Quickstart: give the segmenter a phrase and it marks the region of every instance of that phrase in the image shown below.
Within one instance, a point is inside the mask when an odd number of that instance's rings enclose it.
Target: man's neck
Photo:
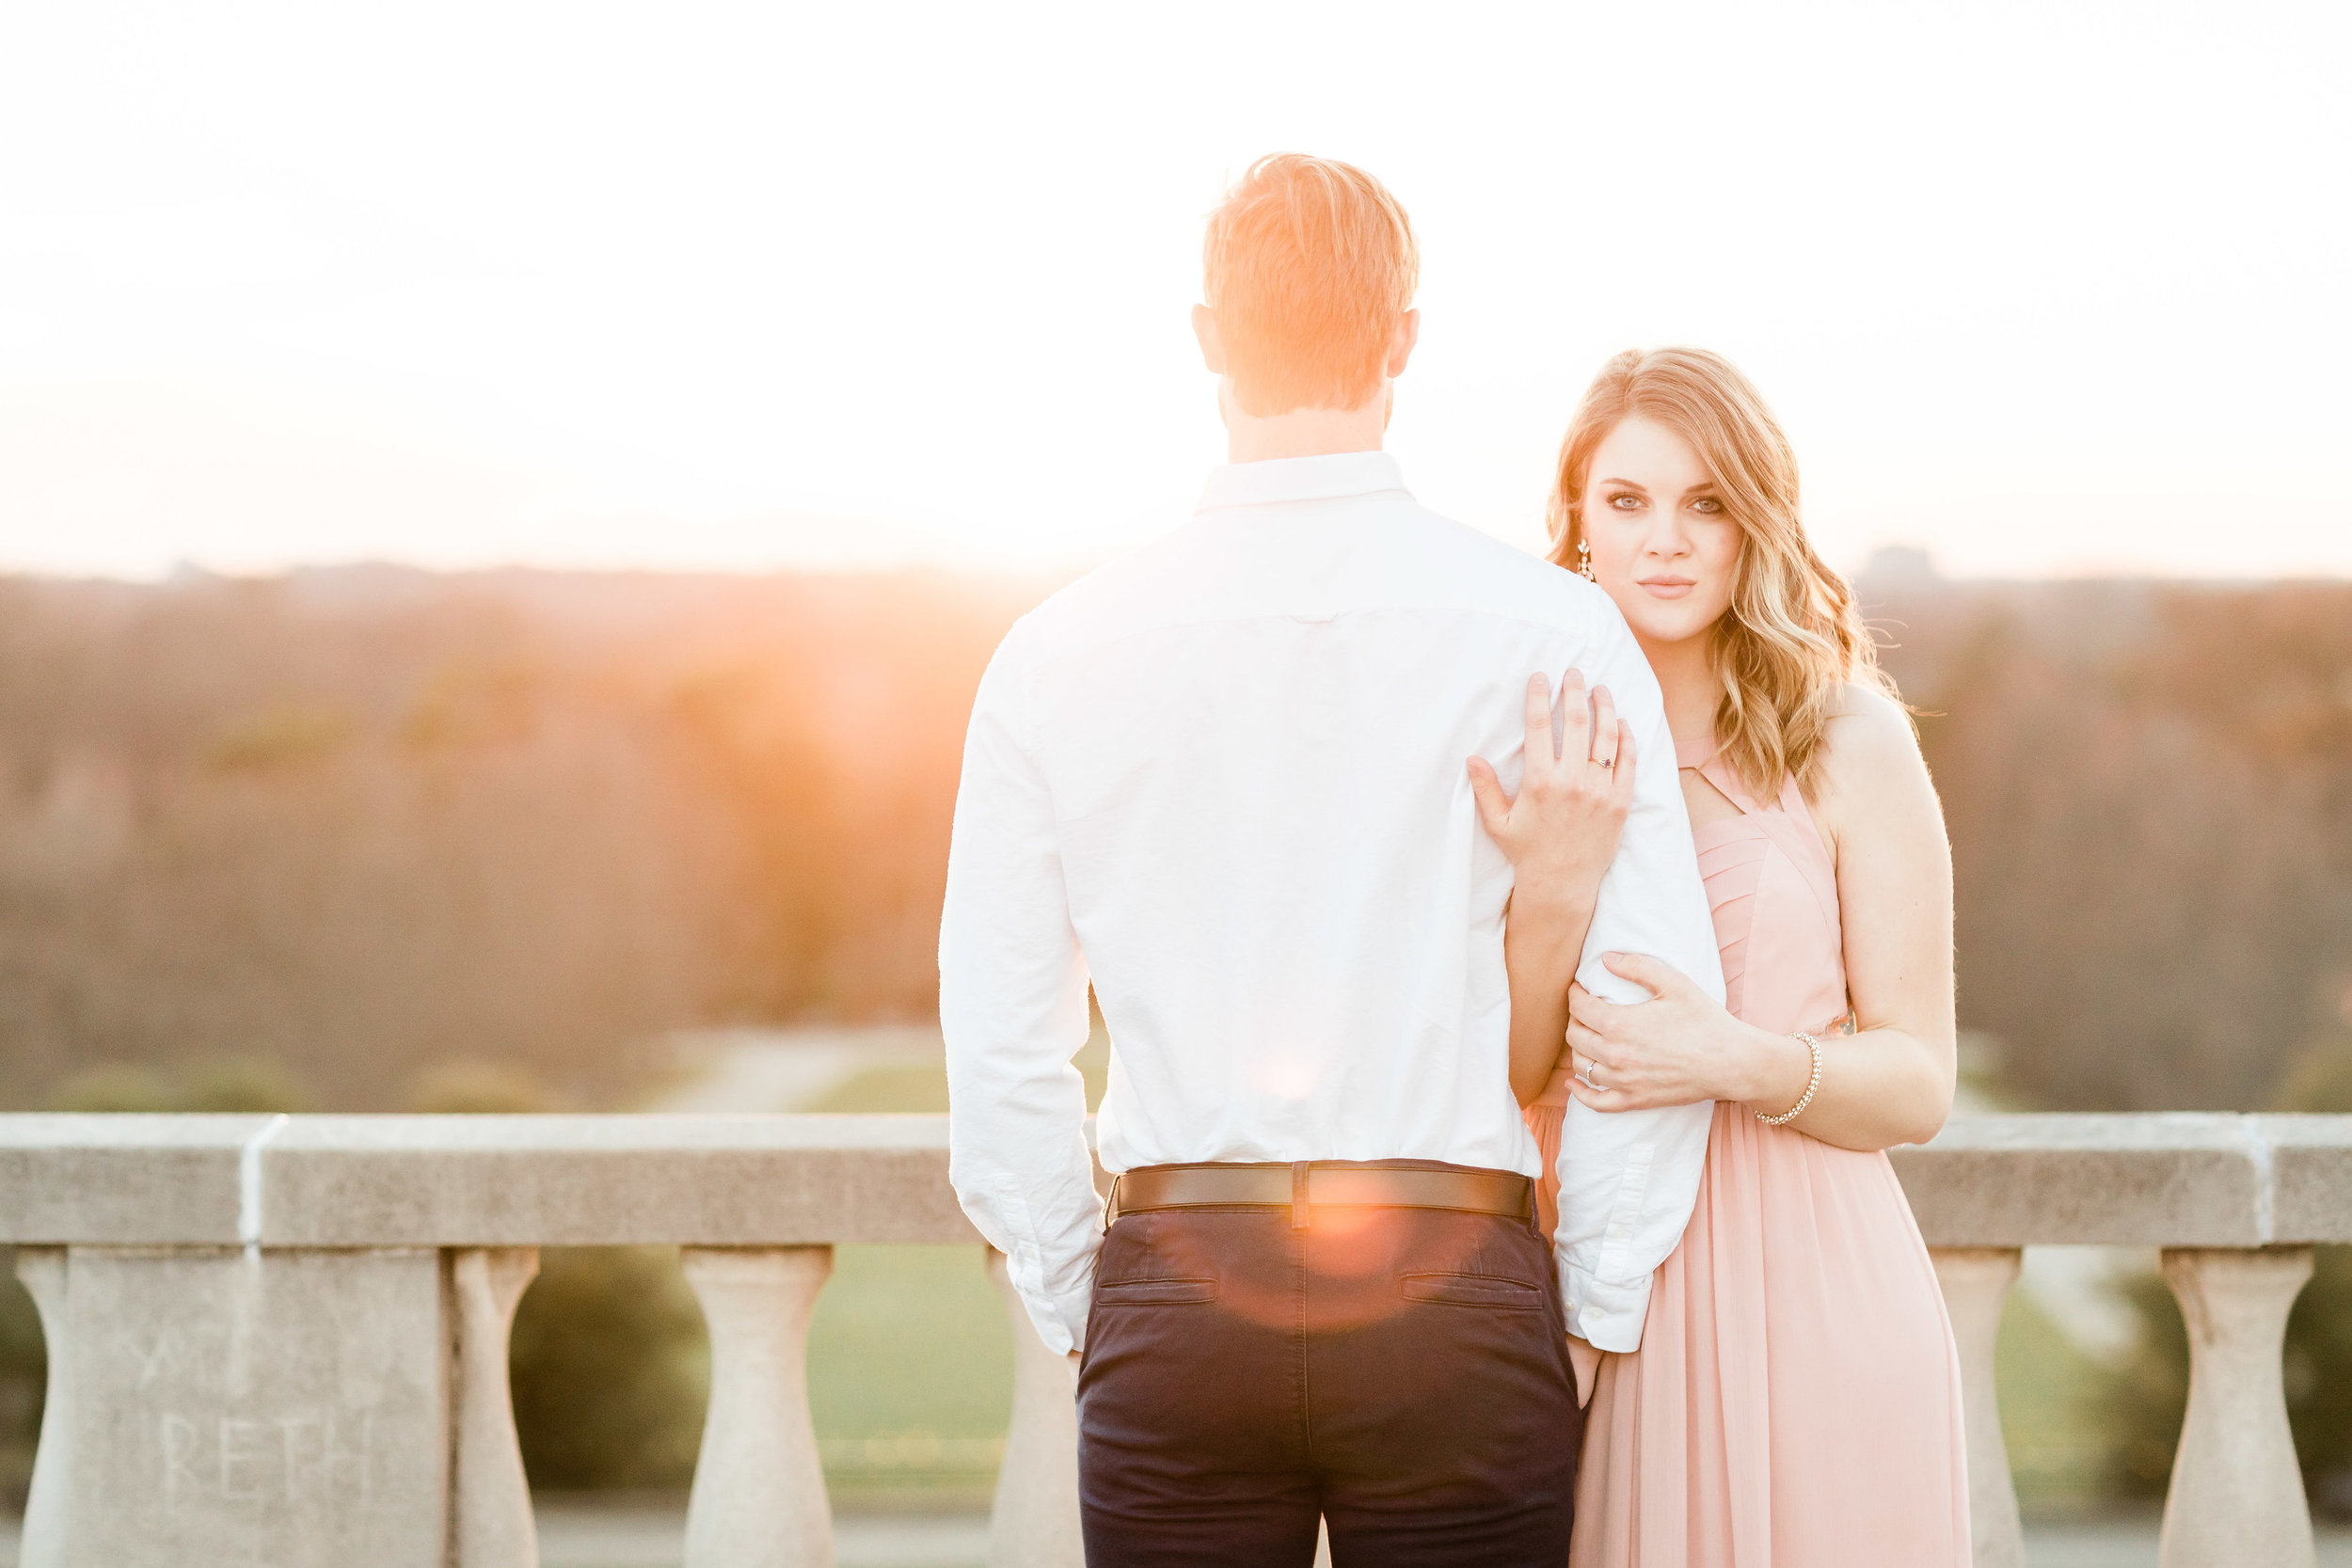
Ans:
[[[1240,410],[1229,394],[1219,400],[1229,434],[1228,462],[1236,464],[1381,450],[1390,401],[1385,392],[1365,406],[1353,409],[1301,409],[1272,416],[1254,416]]]

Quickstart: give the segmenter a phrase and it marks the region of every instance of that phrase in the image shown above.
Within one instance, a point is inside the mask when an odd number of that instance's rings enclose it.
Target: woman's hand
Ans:
[[[1568,1085],[1576,1099],[1592,1109],[1612,1112],[1723,1100],[1754,1103],[1771,1101],[1776,1111],[1798,1100],[1810,1074],[1811,1055],[1802,1042],[1746,1025],[1672,967],[1644,955],[1612,953],[1603,957],[1605,968],[1654,993],[1654,1000],[1627,1006],[1607,1003],[1577,984],[1570,989],[1567,1037],[1575,1077]]]
[[[1582,677],[1572,669],[1562,679],[1565,721],[1563,744],[1554,747],[1549,683],[1540,673],[1531,677],[1524,696],[1524,774],[1518,797],[1505,796],[1491,766],[1475,756],[1467,763],[1477,809],[1486,830],[1514,864],[1516,877],[1503,934],[1510,989],[1509,1081],[1522,1105],[1541,1096],[1565,1047],[1567,990],[1577,971],[1601,880],[1614,857],[1632,793],[1634,756],[1630,731],[1618,721],[1605,688],[1593,692],[1597,717],[1589,716]]]
[[[1493,768],[1483,757],[1469,758],[1469,770],[1480,821],[1515,867],[1514,914],[1534,914],[1533,905],[1589,912],[1603,876],[1613,860],[1632,797],[1635,758],[1631,729],[1618,720],[1606,687],[1592,689],[1589,713],[1582,675],[1572,668],[1563,676],[1564,733],[1555,751],[1549,681],[1540,673],[1531,676],[1525,698],[1525,767],[1518,796],[1506,796]]]

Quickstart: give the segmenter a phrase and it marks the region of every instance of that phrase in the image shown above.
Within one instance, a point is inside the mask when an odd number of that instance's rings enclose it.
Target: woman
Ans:
[[[1569,1096],[1600,1112],[1717,1101],[1697,1208],[1680,1246],[1659,1270],[1639,1351],[1603,1356],[1572,1343],[1591,1393],[1571,1558],[1574,1568],[1963,1568],[1969,1560],[1960,1384],[1948,1323],[1928,1254],[1883,1149],[1932,1136],[1948,1112],[1955,1078],[1950,872],[1940,811],[1906,716],[1890,692],[1846,584],[1812,552],[1800,523],[1794,453],[1756,391],[1728,361],[1701,350],[1622,354],[1603,368],[1565,434],[1550,511],[1553,556],[1610,594],[1659,675],[1724,962],[1727,1006],[1654,959],[1609,954],[1606,966],[1656,995],[1642,1006],[1611,1006],[1581,988],[1528,996],[1528,954],[1583,933],[1512,930],[1515,1085],[1523,1096],[1549,1077],[1526,1114],[1551,1170]],[[1532,868],[1578,864],[1593,885],[1544,906],[1588,910],[1622,817],[1623,788],[1606,787],[1620,729],[1604,708],[1594,730],[1593,786],[1544,814],[1515,814],[1506,850]]]

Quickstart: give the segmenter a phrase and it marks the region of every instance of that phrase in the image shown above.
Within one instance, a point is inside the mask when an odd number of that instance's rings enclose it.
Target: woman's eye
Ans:
[[[1609,503],[1613,508],[1622,511],[1637,510],[1642,503],[1641,498],[1629,494],[1619,493],[1609,498]]]
[[[1692,508],[1694,512],[1704,515],[1717,515],[1723,511],[1723,504],[1719,499],[1712,498],[1700,498],[1692,503]]]

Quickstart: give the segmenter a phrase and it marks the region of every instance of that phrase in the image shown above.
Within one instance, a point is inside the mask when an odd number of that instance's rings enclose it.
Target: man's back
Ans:
[[[1384,454],[1361,453],[1225,468],[1191,524],[1049,604],[1026,633],[1036,756],[1054,799],[1072,915],[1114,1043],[1114,1075],[1098,1134],[1106,1167],[1190,1162],[1413,1157],[1533,1172],[1533,1149],[1507,1085],[1507,990],[1498,933],[1511,873],[1475,821],[1464,759],[1505,754],[1518,735],[1525,677],[1631,647],[1605,597],[1568,574],[1437,516],[1413,502]]]
[[[977,705],[943,943],[943,1014],[961,1105],[1033,1104],[1040,1120],[958,1118],[958,1182],[983,1191],[1010,1178],[1041,1245],[1032,1300],[1079,1336],[1084,1275],[1065,1271],[1095,1218],[1071,1211],[1070,1103],[1089,973],[1114,1040],[1097,1145],[1106,1169],[1216,1162],[1417,1159],[1535,1174],[1535,1153],[1508,1085],[1509,1007],[1501,931],[1512,872],[1477,823],[1464,763],[1481,753],[1516,774],[1527,674],[1578,668],[1620,694],[1643,757],[1673,755],[1652,676],[1609,600],[1576,578],[1421,508],[1385,454],[1359,452],[1220,468],[1188,526],[1057,595],[1009,636]],[[1714,955],[1689,951],[1705,916],[1671,766],[1645,773],[1595,936],[1705,973]]]

